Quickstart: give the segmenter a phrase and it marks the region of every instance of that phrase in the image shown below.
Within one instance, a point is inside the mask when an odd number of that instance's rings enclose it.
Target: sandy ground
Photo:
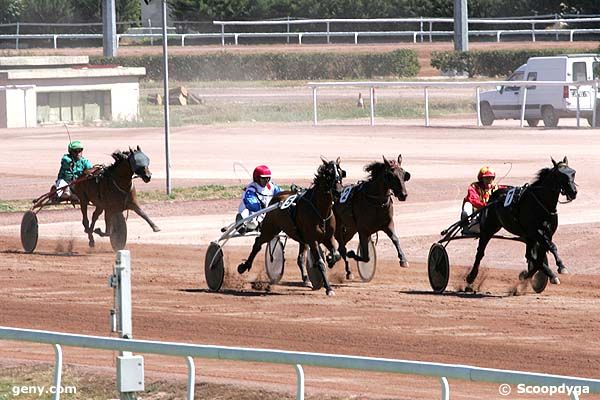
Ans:
[[[249,180],[238,162],[250,170],[258,163],[269,164],[277,182],[308,182],[320,162],[319,157],[341,157],[349,182],[365,178],[362,166],[385,155],[392,159],[402,152],[404,168],[412,173],[407,202],[395,204],[396,228],[412,268],[400,270],[389,240],[380,236],[376,277],[370,284],[344,280],[340,264],[329,272],[337,294],[333,299],[299,286],[295,257],[297,246],[290,242],[286,249],[286,271],[282,284],[260,291],[252,289],[252,282],[265,280],[260,254],[250,275],[239,277],[234,267],[248,254],[251,242],[245,238],[228,244],[225,257],[227,274],[223,292],[208,292],[202,271],[206,246],[234,216],[237,201],[173,202],[143,206],[163,231],[155,233],[137,216],[130,214],[128,225],[133,267],[134,333],[136,338],[359,355],[454,363],[589,377],[600,375],[598,267],[600,222],[600,176],[596,173],[600,159],[598,130],[574,128],[572,119],[558,129],[518,128],[518,121],[505,121],[485,129],[475,129],[473,116],[432,121],[434,128],[424,128],[420,120],[380,121],[372,128],[364,120],[341,124],[332,122],[314,128],[310,123],[197,126],[172,129],[170,139],[173,186],[213,182],[236,183]],[[510,242],[493,241],[485,257],[479,295],[457,293],[474,255],[476,242],[469,240],[452,243],[448,249],[453,272],[447,295],[432,295],[427,279],[425,261],[430,245],[439,238],[439,231],[457,219],[462,196],[481,165],[491,164],[505,184],[522,184],[530,180],[540,168],[550,166],[550,156],[561,158],[566,155],[577,172],[578,200],[558,207],[561,225],[554,240],[572,274],[539,296],[521,288],[522,297],[508,294],[517,283],[518,271],[524,267],[523,246]],[[41,211],[39,244],[34,254],[23,254],[19,240],[20,213],[0,213],[0,325],[100,335],[109,335],[108,312],[112,305],[112,290],[106,285],[115,258],[106,239],[99,239],[95,250],[88,249],[77,209]],[[0,199],[33,198],[49,190],[67,141],[63,128],[0,130]],[[437,379],[306,368],[307,392],[362,398],[426,399],[440,396]],[[138,190],[165,188],[164,134],[161,129],[75,128],[70,135],[85,142],[87,157],[97,163],[109,163],[112,150],[138,145],[150,156],[153,179],[150,184],[137,183]],[[292,367],[198,360],[198,380],[231,383],[293,393],[295,375]],[[0,342],[0,361],[52,360],[51,347]],[[113,354],[68,348],[64,356],[67,364],[94,366],[104,373],[111,373]],[[450,381],[453,399],[498,399],[498,385]],[[185,374],[185,361],[174,358],[146,356],[148,375]]]

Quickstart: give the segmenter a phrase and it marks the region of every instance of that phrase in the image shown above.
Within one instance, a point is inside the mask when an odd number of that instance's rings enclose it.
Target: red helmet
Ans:
[[[259,165],[254,169],[253,174],[253,180],[258,183],[259,178],[263,178],[266,177],[270,178],[271,176],[271,172],[269,168],[265,165]]]
[[[495,172],[492,168],[488,166],[483,166],[479,171],[478,176],[478,180],[480,181],[485,177],[491,177],[495,178],[496,177],[496,173]]]

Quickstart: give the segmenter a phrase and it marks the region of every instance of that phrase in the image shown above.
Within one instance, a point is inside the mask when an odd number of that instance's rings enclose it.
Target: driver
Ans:
[[[85,174],[88,175],[93,172],[93,167],[90,161],[84,157],[82,154],[84,147],[80,141],[74,141],[69,143],[68,148],[67,147],[68,153],[63,155],[55,186],[57,190],[56,195],[59,200],[67,200],[78,201],[77,196],[71,192],[69,184],[80,177]]]
[[[271,170],[265,165],[258,165],[253,172],[253,181],[248,184],[245,189],[238,210],[236,217],[236,222],[241,220],[259,211],[267,206],[274,195],[278,194],[281,190],[278,185],[271,182]],[[245,232],[257,229],[260,221],[264,218],[264,214],[256,218],[246,222],[243,227],[238,229],[239,233],[244,234]]]
[[[462,233],[465,234],[479,233],[480,229],[479,218],[475,218],[468,226],[468,218],[477,211],[486,206],[492,193],[499,188],[495,182],[496,174],[494,170],[488,166],[484,166],[479,171],[477,177],[477,181],[470,184],[468,188],[467,194],[463,200],[461,215],[461,221],[463,221],[464,228]]]

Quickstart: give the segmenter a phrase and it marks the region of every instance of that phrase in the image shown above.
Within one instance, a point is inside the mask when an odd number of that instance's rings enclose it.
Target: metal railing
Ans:
[[[414,43],[427,41],[432,42],[434,37],[451,38],[455,33],[451,30],[434,30],[434,24],[453,24],[453,18],[433,18],[422,17],[418,18],[340,19],[265,20],[259,21],[213,21],[213,25],[220,26],[220,32],[192,33],[169,33],[168,38],[178,41],[181,46],[186,46],[186,41],[204,39],[219,41],[223,47],[228,40],[233,40],[233,44],[238,45],[240,39],[283,38],[289,43],[291,38],[297,40],[297,44],[302,44],[305,38],[323,38],[330,44],[332,38],[350,38],[355,44],[359,44],[359,38],[393,37],[398,38],[406,37]],[[493,36],[499,43],[503,37],[514,36],[529,36],[534,43],[540,36],[554,35],[555,40],[567,36],[569,41],[573,41],[576,35],[600,35],[600,28],[552,28],[561,24],[600,23],[600,18],[595,16],[582,18],[536,19],[532,18],[496,19],[472,18],[468,20],[470,25],[527,25],[530,29],[469,29],[470,37]],[[28,34],[20,32],[22,26],[44,26],[32,23],[16,23],[12,24],[0,24],[0,27],[16,27],[16,33],[0,34],[0,40],[15,40],[15,48],[19,49],[21,40],[50,40],[54,49],[58,48],[58,40],[79,40],[102,39],[102,33],[50,33]],[[358,26],[366,24],[398,24],[417,25],[418,29],[374,30],[347,29],[349,24]],[[286,28],[284,32],[225,32],[226,27],[242,27],[245,26],[263,27],[268,26],[281,26]],[[163,39],[160,33],[125,33],[117,34],[117,43],[122,39],[149,40],[152,45],[155,39]],[[90,27],[100,25],[98,22],[87,24],[50,24],[46,26],[59,26]],[[323,26],[322,30],[310,30],[305,28],[312,25]],[[332,25],[343,25],[344,30],[333,30]],[[292,31],[293,26],[304,28],[297,31]],[[181,22],[173,21],[172,24],[182,26]],[[547,25],[546,29],[540,28],[540,25]],[[152,31],[152,26],[145,29]],[[122,24],[132,24],[132,22],[125,22]]]
[[[322,87],[330,88],[335,87],[360,87],[369,89],[370,126],[375,126],[375,88],[422,88],[424,99],[424,112],[425,126],[430,127],[429,106],[429,88],[463,88],[468,87],[475,88],[475,100],[477,116],[477,126],[481,128],[480,91],[482,87],[509,86],[516,86],[524,88],[520,108],[520,126],[524,128],[525,113],[527,98],[528,87],[535,86],[546,87],[567,86],[576,88],[577,97],[576,110],[577,127],[580,128],[580,94],[579,90],[581,86],[591,86],[593,90],[593,98],[591,106],[592,112],[592,126],[597,127],[597,112],[598,108],[597,104],[600,80],[592,81],[569,82],[557,81],[480,81],[476,82],[470,81],[440,82],[321,82],[310,82],[306,85],[312,89],[313,117],[313,125],[318,125],[318,89]]]
[[[187,344],[180,343],[124,339],[5,327],[0,327],[0,339],[51,344],[55,351],[54,387],[59,388],[61,384],[62,358],[61,346],[71,346],[76,347],[185,357],[188,368],[188,400],[194,399],[195,370],[193,357],[213,359],[271,363],[293,365],[296,370],[297,380],[296,399],[304,399],[304,374],[302,366],[310,366],[394,373],[435,377],[440,378],[442,400],[448,400],[450,395],[448,378],[465,380],[475,382],[488,382],[505,384],[556,387],[563,386],[580,389],[570,391],[570,399],[579,399],[579,392],[600,393],[600,380],[575,377],[486,368],[465,365],[410,361],[392,359],[276,350]],[[54,400],[60,400],[60,391],[56,390]]]

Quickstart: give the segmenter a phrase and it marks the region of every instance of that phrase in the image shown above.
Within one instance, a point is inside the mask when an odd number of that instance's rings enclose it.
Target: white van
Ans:
[[[568,55],[545,57],[533,57],[528,59],[527,63],[521,66],[506,80],[511,81],[555,81],[576,82],[586,81],[600,78],[600,55],[586,55]],[[576,118],[577,102],[577,91],[575,86],[569,85],[562,86],[527,86],[525,117],[529,126],[537,126],[541,118],[546,127],[556,127],[560,118]],[[490,126],[495,119],[520,119],[523,100],[523,92],[522,87],[512,86],[500,86],[495,90],[482,92],[480,96],[480,114],[482,125]],[[580,117],[586,118],[591,126],[592,122],[592,111],[594,90],[592,86],[579,86]],[[600,99],[597,103],[597,125],[600,125]]]

